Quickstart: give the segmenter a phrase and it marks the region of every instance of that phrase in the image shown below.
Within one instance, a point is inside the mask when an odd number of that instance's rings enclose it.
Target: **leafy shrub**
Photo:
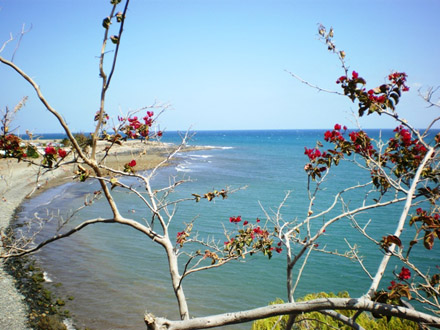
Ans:
[[[71,143],[69,139],[67,138],[63,138],[60,143],[65,147],[67,147],[71,145]]]
[[[73,135],[75,136],[74,137],[78,143],[80,147],[84,150],[85,150],[90,146],[92,145],[92,139],[90,136],[88,137],[83,133],[77,133]]]
[[[38,158],[40,156],[38,152],[36,147],[30,144],[27,147],[26,153],[28,158]]]
[[[326,316],[318,312],[311,312],[298,315],[293,329],[300,330],[312,329],[329,330],[337,329],[346,330],[351,330],[352,328],[328,316]],[[419,329],[417,324],[411,321],[401,319],[392,317],[388,322],[385,317],[378,319],[373,318],[370,314],[362,313],[356,320],[359,325],[366,329],[385,330],[399,330],[403,329],[410,330],[415,330]],[[255,321],[252,326],[252,330],[283,330],[288,320],[288,315],[281,317],[273,317]],[[332,293],[326,293],[322,292],[317,294],[309,294],[297,301],[307,301],[320,298],[349,298],[349,294],[346,292],[341,292],[336,295]],[[346,310],[342,311],[336,311],[348,317],[352,317],[357,311],[351,311]],[[280,298],[275,301],[269,304],[271,305],[284,303]]]

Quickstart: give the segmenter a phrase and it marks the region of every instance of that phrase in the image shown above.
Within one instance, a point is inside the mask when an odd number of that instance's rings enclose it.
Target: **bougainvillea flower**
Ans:
[[[242,218],[241,220],[241,216],[236,216],[238,217],[230,217],[230,222],[233,223],[237,223],[241,222]]]
[[[343,82],[347,79],[346,76],[341,76],[341,78],[340,76],[336,82],[338,84]]]
[[[332,132],[328,131],[326,131],[324,135],[324,140],[328,142],[329,141],[331,140],[332,136]]]
[[[314,149],[309,149],[305,147],[305,151],[304,154],[306,154],[309,158],[312,161],[319,157],[321,157],[321,153],[319,149],[313,148]]]
[[[67,154],[67,153],[66,151],[62,149],[58,149],[58,154],[61,158],[65,158]]]
[[[404,267],[402,267],[401,271],[398,276],[400,280],[406,280],[411,278],[411,274],[410,270]]]
[[[131,168],[132,167],[136,166],[136,164],[137,164],[135,160],[130,161],[128,164]]]
[[[45,149],[45,154],[48,155],[56,155],[57,153],[55,148],[49,144]]]
[[[388,290],[392,290],[396,285],[396,282],[395,281],[391,281],[391,284],[388,288]]]
[[[233,238],[231,238],[230,241],[225,241],[224,243],[225,245],[232,244],[233,243],[235,239]]]

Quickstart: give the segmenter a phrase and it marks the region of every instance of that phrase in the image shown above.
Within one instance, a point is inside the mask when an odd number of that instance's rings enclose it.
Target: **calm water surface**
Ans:
[[[223,225],[232,230],[234,226],[228,222],[230,216],[241,215],[243,219],[253,222],[257,218],[266,219],[261,206],[270,214],[277,208],[288,190],[292,193],[282,211],[285,220],[303,219],[308,209],[307,177],[303,169],[305,163],[304,146],[313,147],[324,131],[301,130],[297,131],[229,131],[199,132],[191,144],[216,146],[221,148],[182,154],[175,165],[160,170],[153,183],[158,188],[167,184],[170,177],[191,178],[190,182],[178,188],[171,199],[190,197],[192,193],[202,194],[214,189],[248,187],[225,199],[209,203],[205,200],[180,204],[171,230],[175,233],[184,229],[186,223],[197,217],[195,224],[200,236],[213,235],[224,242]],[[63,295],[76,297],[68,306],[79,325],[97,329],[142,329],[145,309],[159,316],[178,319],[177,303],[171,288],[164,252],[147,238],[132,229],[117,225],[102,224],[91,226],[71,237],[51,245],[41,251],[37,256],[51,280],[62,285],[58,290]],[[255,256],[248,259],[246,263],[233,263],[221,268],[191,275],[183,282],[192,317],[215,313],[221,313],[262,306],[278,298],[286,299],[285,276],[285,255],[277,254],[271,259]],[[297,298],[310,292],[347,290],[353,296],[362,295],[368,288],[368,278],[356,263],[343,258],[326,254],[312,253],[296,293]],[[83,204],[85,195],[99,188],[94,182],[69,183],[45,192],[24,204],[21,217],[31,217],[37,212],[41,215],[56,212],[65,217],[72,210]],[[374,272],[382,255],[379,250],[355,231],[348,220],[344,219],[329,228],[319,244],[329,250],[347,251],[344,237],[352,244],[357,243],[369,271]],[[334,170],[315,204],[315,213],[330,205],[336,192],[348,185],[367,181],[364,173],[351,164],[344,164]],[[361,223],[374,219],[369,227],[371,236],[379,240],[386,233],[391,233],[398,220],[399,207],[385,210],[378,210],[359,217]],[[149,216],[134,195],[117,191],[116,197],[123,215],[142,221]],[[103,200],[86,208],[74,216],[69,225],[77,224],[82,220],[109,215],[110,211]],[[364,194],[353,194],[349,197],[351,205],[359,205]],[[417,251],[419,260],[428,265],[430,261],[422,251]],[[250,324],[230,326],[226,329],[250,329]],[[177,134],[169,133],[168,141],[176,141]],[[330,216],[315,220],[317,227]],[[382,284],[388,286],[390,275]],[[378,136],[378,131],[372,131],[372,135]],[[387,130],[384,135],[393,134]]]

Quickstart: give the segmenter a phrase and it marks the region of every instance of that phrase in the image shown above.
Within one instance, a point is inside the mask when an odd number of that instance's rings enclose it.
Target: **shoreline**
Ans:
[[[2,233],[12,224],[20,207],[26,199],[31,198],[46,190],[73,181],[73,165],[62,167],[42,175],[38,183],[35,180],[38,170],[37,166],[28,164],[24,162],[19,162],[15,159],[8,159],[0,158],[0,201],[1,205],[0,218],[0,229]],[[31,329],[29,325],[29,318],[31,311],[30,297],[26,297],[17,287],[20,278],[14,277],[6,268],[5,261],[1,260],[0,265],[0,328],[8,329],[25,330]],[[166,155],[173,151],[176,147],[175,145],[153,142],[144,143],[137,141],[129,141],[120,146],[114,146],[109,153],[104,162],[105,165],[116,169],[123,170],[125,164],[135,158],[136,163],[135,171],[141,171],[152,169],[166,159]],[[201,150],[213,149],[213,147],[193,146],[185,146],[179,152],[187,152]],[[167,166],[178,158],[177,156],[161,166]],[[105,144],[101,143],[100,147],[102,155]],[[56,143],[56,141],[44,141],[44,143]],[[4,247],[0,246],[1,253]]]

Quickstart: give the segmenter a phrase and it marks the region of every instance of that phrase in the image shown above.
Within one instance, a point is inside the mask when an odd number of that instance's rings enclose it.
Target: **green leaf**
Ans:
[[[196,202],[199,202],[201,198],[201,196],[197,194],[192,194],[193,197],[194,195]]]
[[[425,233],[424,240],[424,245],[426,249],[431,250],[433,248],[434,242],[434,234],[432,232],[428,231]]]
[[[115,35],[112,35],[110,38],[113,44],[118,44],[119,42],[119,37]]]
[[[113,190],[116,186],[120,185],[117,179],[113,177],[113,178],[110,179],[110,182],[112,186],[111,185],[111,190]]]
[[[390,95],[391,99],[392,97],[394,101],[394,105],[397,105],[399,101],[399,95],[395,93],[391,93]]]
[[[106,19],[105,17],[102,23],[102,25],[105,29],[109,29],[111,22],[111,21],[110,17],[106,17]]]
[[[397,236],[393,235],[389,235],[385,237],[384,236],[382,242],[382,246],[386,248],[390,246],[392,244],[394,244],[401,248],[402,248],[402,244],[400,239]]]
[[[115,16],[117,20],[118,24],[119,23],[123,20],[123,14],[122,12],[118,12]]]
[[[416,240],[413,240],[409,243],[410,247],[411,247],[418,243]]]

